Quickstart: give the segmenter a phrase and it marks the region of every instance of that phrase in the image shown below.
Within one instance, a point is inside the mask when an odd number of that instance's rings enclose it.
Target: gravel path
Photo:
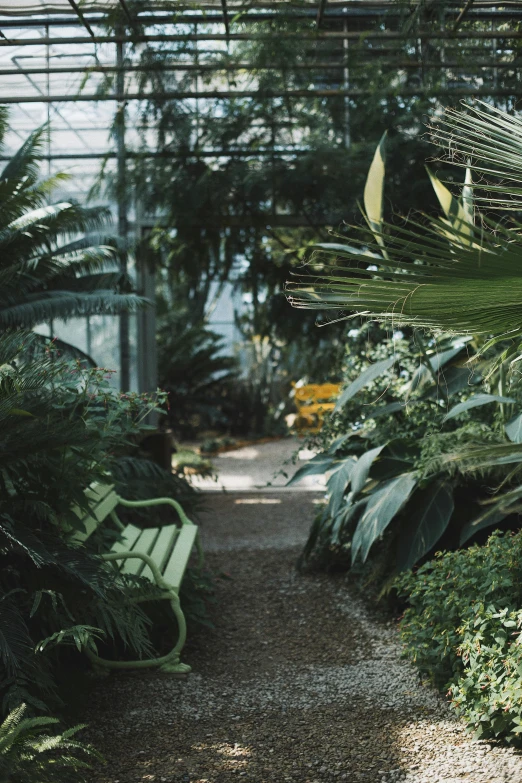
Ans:
[[[217,474],[217,480],[195,476],[192,480],[194,485],[204,491],[214,491],[222,489],[230,491],[263,491],[267,484],[284,491],[285,484],[298,468],[311,458],[313,453],[303,448],[302,441],[295,437],[287,437],[265,443],[257,443],[241,448],[223,452],[212,458],[212,462]],[[322,475],[303,477],[299,485],[300,490],[316,490],[326,484]],[[297,452],[297,459],[294,465],[293,457]]]
[[[212,630],[192,633],[184,655],[194,672],[185,682],[157,674],[119,674],[99,683],[91,696],[90,737],[108,758],[108,765],[93,778],[93,783],[230,783],[241,780],[251,783],[332,783],[337,781],[387,783],[403,780],[413,783],[504,783],[522,783],[522,757],[507,748],[471,742],[434,691],[420,685],[415,669],[401,659],[395,626],[372,618],[347,586],[343,576],[299,575],[293,567],[319,499],[310,492],[266,493],[215,495],[207,497],[208,511],[201,517],[208,566],[230,577],[218,580]]]

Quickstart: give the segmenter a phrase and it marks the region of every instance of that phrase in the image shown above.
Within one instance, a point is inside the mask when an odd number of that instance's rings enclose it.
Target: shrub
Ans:
[[[407,573],[398,580],[399,592],[408,598],[409,604],[401,623],[401,634],[406,654],[435,685],[448,691],[455,709],[466,721],[476,738],[501,737],[509,741],[516,741],[522,729],[522,572],[520,565],[522,556],[522,533],[505,535],[497,532],[492,535],[484,546],[475,545],[465,550],[441,553],[413,573]]]

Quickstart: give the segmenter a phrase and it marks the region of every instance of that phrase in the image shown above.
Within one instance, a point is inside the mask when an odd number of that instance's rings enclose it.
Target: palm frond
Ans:
[[[433,141],[447,148],[451,156],[452,163],[469,168],[479,175],[472,187],[476,202],[505,210],[520,210],[522,203],[522,119],[478,100],[475,104],[467,106],[467,112],[459,111],[449,108],[431,128]]]
[[[28,328],[53,318],[67,319],[73,317],[78,317],[101,314],[110,314],[115,315],[125,312],[132,312],[148,304],[148,300],[133,294],[123,294],[101,289],[90,292],[56,291],[43,291],[24,296],[24,301],[10,306],[5,306],[0,309],[0,328]]]
[[[381,235],[386,242],[387,257],[380,267],[369,266],[364,247],[372,239],[360,240],[361,252],[355,249],[337,250],[337,265],[331,265],[321,251],[313,256],[309,266],[318,270],[315,274],[301,275],[287,284],[288,298],[293,307],[322,310],[341,310],[339,317],[349,318],[355,313],[397,325],[403,324],[461,334],[522,335],[522,278],[519,271],[522,264],[522,245],[499,234],[492,236],[476,232],[472,246],[456,245],[464,234],[436,219],[428,227],[410,219],[402,228],[393,227],[394,235]],[[442,228],[453,238],[453,244],[439,235]]]

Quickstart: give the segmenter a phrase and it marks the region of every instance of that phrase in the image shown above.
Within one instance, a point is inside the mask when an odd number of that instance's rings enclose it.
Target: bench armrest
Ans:
[[[195,525],[186,515],[181,505],[176,501],[170,498],[163,497],[137,501],[130,501],[118,496],[118,501],[122,506],[132,508],[145,508],[160,505],[169,505],[175,509],[181,521],[182,525]]]

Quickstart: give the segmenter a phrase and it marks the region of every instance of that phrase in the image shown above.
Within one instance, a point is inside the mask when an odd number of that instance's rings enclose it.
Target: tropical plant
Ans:
[[[366,561],[370,552],[384,537],[386,573],[411,567],[429,554],[442,538],[453,545],[477,532],[476,519],[483,515],[479,502],[489,500],[489,494],[478,478],[458,470],[445,456],[459,446],[463,449],[470,443],[477,448],[503,442],[502,426],[495,407],[498,395],[473,395],[473,387],[482,379],[476,368],[474,374],[463,364],[474,349],[471,343],[451,338],[419,344],[415,334],[410,340],[400,337],[381,341],[368,353],[367,343],[358,362],[354,346],[348,347],[347,383],[319,441],[311,444],[321,451],[296,473],[289,483],[294,484],[307,474],[326,473],[328,502],[317,516],[304,552],[304,559],[337,560]]]
[[[430,175],[445,214],[445,218],[408,218],[400,225],[385,223],[382,218],[382,194],[384,183],[383,148],[381,144],[371,169],[365,193],[365,215],[370,231],[355,228],[351,245],[335,244],[321,246],[311,261],[315,277],[289,283],[290,300],[296,307],[345,310],[340,317],[347,318],[354,313],[395,325],[406,324],[419,328],[439,329],[457,334],[483,335],[493,337],[482,347],[483,352],[503,339],[510,342],[500,358],[515,366],[522,350],[516,341],[522,334],[519,324],[521,311],[520,298],[517,293],[521,285],[519,226],[516,222],[494,221],[485,215],[475,215],[474,194],[478,193],[478,203],[494,208],[517,210],[521,204],[519,149],[522,137],[522,125],[519,119],[497,109],[470,107],[469,113],[448,110],[434,130],[434,138],[450,147],[453,161],[465,166],[468,172],[461,200],[455,198],[434,175]],[[471,180],[473,171],[481,175],[478,183]],[[497,180],[484,182],[484,174]],[[330,263],[333,254],[337,261]]]
[[[47,130],[45,126],[32,133],[0,173],[0,329],[27,328],[59,318],[97,314],[111,314],[136,309],[142,301],[132,293],[128,278],[118,267],[118,251],[113,240],[100,245],[103,236],[99,232],[107,227],[110,216],[109,210],[101,207],[86,208],[68,201],[49,203],[53,192],[66,177],[59,175],[41,181],[38,163]],[[5,107],[0,107],[0,147],[5,139],[8,117]]]
[[[72,777],[78,783],[88,780],[87,771],[93,761],[102,761],[101,757],[93,747],[76,739],[76,734],[85,727],[80,725],[66,730],[59,734],[50,734],[51,727],[58,725],[57,718],[46,717],[24,718],[27,705],[23,704],[11,711],[0,726],[0,783],[71,783]]]
[[[1,686],[5,710],[24,702],[41,709],[46,701],[54,698],[59,662],[68,647],[70,652],[100,643],[125,644],[139,655],[150,650],[147,618],[132,601],[125,583],[96,554],[104,542],[89,539],[88,549],[70,544],[67,531],[79,525],[73,506],[85,507],[84,489],[94,481],[110,481],[114,464],[125,454],[133,437],[157,402],[134,395],[117,396],[107,387],[106,370],[83,370],[79,363],[60,362],[51,351],[36,352],[37,339],[33,333],[7,332],[0,336],[0,608],[2,618],[0,640]]]

